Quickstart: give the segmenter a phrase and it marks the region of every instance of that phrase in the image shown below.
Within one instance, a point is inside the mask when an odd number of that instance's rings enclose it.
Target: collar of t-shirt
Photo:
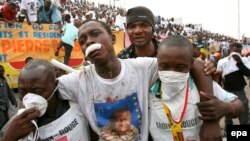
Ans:
[[[56,96],[56,112],[52,115],[45,115],[39,118],[38,117],[37,125],[38,123],[38,127],[40,127],[48,124],[52,122],[60,117],[70,108],[69,101],[67,100],[63,100],[58,97],[59,93],[58,89],[55,94]]]
[[[128,52],[130,55],[129,54],[130,57],[128,58],[137,58],[138,56],[136,54],[135,47],[133,44],[128,48]],[[147,57],[156,57],[159,43],[156,39],[153,38],[151,41],[153,42],[155,48],[154,53],[150,56]]]

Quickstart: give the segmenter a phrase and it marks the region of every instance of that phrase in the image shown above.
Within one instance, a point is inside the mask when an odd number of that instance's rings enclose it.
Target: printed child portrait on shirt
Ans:
[[[106,140],[119,141],[134,141],[139,139],[140,137],[139,129],[141,122],[141,112],[138,101],[137,94],[132,94],[132,95],[120,100],[108,102],[106,103],[95,103],[95,108],[97,120],[98,125],[100,128],[101,137]]]
[[[102,127],[101,136],[106,140],[114,140],[116,141],[121,140],[132,141],[137,139],[138,137],[138,132],[137,128],[132,125],[131,122],[131,111],[130,113],[129,109],[123,108],[125,109],[121,109],[113,113],[111,118],[110,120],[110,124],[103,128]]]

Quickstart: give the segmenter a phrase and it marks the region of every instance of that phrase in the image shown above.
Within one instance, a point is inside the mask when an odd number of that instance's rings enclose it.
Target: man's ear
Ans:
[[[116,42],[116,37],[113,33],[112,35],[112,44],[115,44]]]

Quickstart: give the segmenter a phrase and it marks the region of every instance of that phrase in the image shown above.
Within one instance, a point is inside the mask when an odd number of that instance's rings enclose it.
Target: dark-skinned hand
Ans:
[[[206,63],[205,61],[204,72],[206,75],[209,75],[211,74],[214,75],[212,74],[216,72],[216,68],[212,62],[208,61]]]
[[[225,107],[225,103],[221,101],[216,97],[212,95],[206,94],[204,92],[200,92],[200,96],[205,99],[206,99],[206,101],[197,103],[198,108],[201,114],[201,117],[198,117],[203,120],[203,123],[201,127],[200,133],[200,137],[201,141],[222,141],[222,135],[220,130],[219,119],[223,116],[225,115],[225,111],[223,111]]]
[[[215,96],[210,94],[207,94],[203,92],[200,92],[200,97],[204,99],[206,99],[206,101],[201,102],[197,103],[198,108],[201,115],[199,118],[203,120],[218,120],[224,116],[228,113],[229,113],[230,107],[230,105],[220,100]]]
[[[16,116],[10,121],[9,122],[7,126],[6,124],[6,129],[4,132],[2,139],[4,141],[16,141],[23,138],[29,134],[31,132],[35,130],[35,126],[34,125],[31,121],[35,119],[39,116],[39,110],[35,107],[26,110],[20,114]]]

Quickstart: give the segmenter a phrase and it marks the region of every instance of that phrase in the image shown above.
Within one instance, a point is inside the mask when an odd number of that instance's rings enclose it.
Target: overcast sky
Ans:
[[[182,18],[182,23],[185,24],[189,23],[198,24],[202,24],[204,29],[209,30],[213,32],[220,33],[234,37],[238,39],[238,0],[118,0],[115,5],[121,5],[128,9],[132,7],[142,5],[140,6],[145,6],[151,9],[155,15],[159,15],[168,18],[172,17],[177,18]],[[240,0],[240,38],[244,34],[250,38],[250,0]],[[108,4],[111,2],[113,3],[114,0],[89,0],[92,1],[101,1]]]

